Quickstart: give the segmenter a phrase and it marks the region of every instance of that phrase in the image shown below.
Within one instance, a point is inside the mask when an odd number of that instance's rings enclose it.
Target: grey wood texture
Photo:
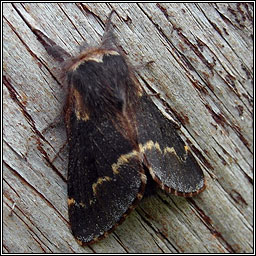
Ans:
[[[229,253],[253,253],[253,32],[253,3],[185,3],[83,3],[3,3],[3,222],[3,252],[8,253],[111,253]],[[30,29],[31,25],[39,29],[53,39],[66,50],[75,54],[84,41],[95,46],[100,42],[104,29],[104,23],[112,7],[118,14],[113,15],[114,31],[118,40],[133,65],[140,65],[152,60],[155,62],[148,68],[139,68],[137,74],[142,86],[152,94],[152,91],[159,93],[162,100],[152,97],[161,110],[181,124],[180,132],[181,136],[191,149],[204,171],[207,181],[207,188],[204,192],[192,199],[179,198],[158,190],[156,194],[143,200],[133,213],[110,236],[98,243],[87,247],[82,247],[77,244],[70,231],[68,221],[66,182],[68,156],[67,151],[65,129],[63,125],[48,127],[61,113],[64,93],[58,75],[58,65],[47,53]]]

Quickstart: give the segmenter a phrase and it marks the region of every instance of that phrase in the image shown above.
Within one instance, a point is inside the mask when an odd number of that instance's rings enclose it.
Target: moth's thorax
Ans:
[[[78,57],[73,60],[73,64],[70,64],[67,75],[70,95],[69,97],[72,97],[71,103],[74,108],[76,113],[80,113],[77,119],[86,119],[88,115],[99,115],[106,114],[110,116],[114,116],[119,113],[123,113],[128,109],[131,104],[136,103],[139,92],[139,87],[137,87],[136,82],[130,71],[125,59],[118,51],[109,49],[95,48],[97,49],[92,49],[82,52]],[[86,115],[81,113],[86,111]]]
[[[110,50],[98,48],[92,48],[94,49],[86,50],[85,50],[78,55],[80,56],[78,56],[71,61],[73,62],[69,65],[68,70],[69,71],[74,71],[83,63],[89,61],[93,61],[98,63],[102,63],[104,55],[120,55],[120,53],[115,50]]]

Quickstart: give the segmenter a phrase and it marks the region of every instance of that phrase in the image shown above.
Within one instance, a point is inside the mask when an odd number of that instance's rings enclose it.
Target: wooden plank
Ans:
[[[70,253],[75,252],[120,253],[124,252],[137,253],[219,253],[223,252],[246,253],[253,253],[253,48],[253,4],[247,3],[214,4],[202,3],[195,4],[163,3],[122,3],[118,4],[90,3],[85,4],[77,3],[3,3],[3,197],[3,251],[11,253]],[[190,146],[205,172],[208,185],[206,191],[192,199],[179,198],[159,191],[154,195],[144,199],[130,217],[107,238],[93,246],[82,247],[77,244],[69,230],[66,199],[67,154],[65,129],[62,125],[42,131],[61,113],[63,102],[63,91],[59,81],[56,63],[45,51],[29,27],[31,25],[35,26],[46,34],[69,52],[77,53],[84,40],[95,45],[99,43],[104,30],[104,22],[112,7],[119,14],[112,17],[118,42],[123,48],[132,64],[137,65],[154,59],[151,67],[138,69],[138,77],[143,87],[160,93],[162,101],[153,100],[166,114],[181,122],[181,136]],[[10,212],[14,203],[16,204],[10,217]]]

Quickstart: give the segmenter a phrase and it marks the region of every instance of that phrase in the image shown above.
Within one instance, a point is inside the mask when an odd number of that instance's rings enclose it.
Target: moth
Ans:
[[[83,49],[78,56],[73,57],[39,30],[32,29],[49,54],[62,64],[62,71],[68,92],[64,111],[64,115],[69,147],[69,158],[67,183],[68,189],[68,207],[70,224],[73,235],[81,245],[91,244],[105,237],[117,227],[135,207],[143,197],[148,177],[152,177],[162,190],[179,196],[190,197],[196,195],[204,190],[206,186],[203,172],[190,151],[178,134],[177,129],[173,123],[162,114],[138,82],[131,66],[127,64],[126,58],[116,45],[111,20],[114,10],[112,10],[106,22],[102,41],[99,47]]]

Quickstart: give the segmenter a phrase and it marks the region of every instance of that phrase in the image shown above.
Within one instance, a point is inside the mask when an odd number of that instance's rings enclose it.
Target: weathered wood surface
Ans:
[[[3,252],[16,253],[38,253],[42,252],[65,253],[75,252],[120,253],[124,252],[139,253],[184,252],[188,253],[253,252],[253,127],[252,123],[253,93],[253,4],[210,4],[140,3],[119,4],[31,3],[26,4],[12,3],[3,3],[3,211]],[[78,52],[78,46],[84,40],[95,44],[99,42],[104,30],[104,21],[113,6],[119,15],[114,15],[115,33],[132,64],[144,63],[151,60],[156,61],[148,68],[141,68],[138,72],[138,77],[145,88],[150,88],[159,93],[166,104],[155,102],[181,123],[181,135],[190,146],[204,170],[208,185],[206,191],[192,199],[179,198],[159,191],[154,196],[144,199],[139,206],[116,231],[103,241],[88,247],[82,247],[77,244],[69,230],[66,197],[67,151],[65,129],[61,125],[42,132],[58,116],[63,102],[62,89],[57,76],[56,62],[47,54],[29,27],[33,25],[45,33],[68,51]],[[16,205],[10,217],[10,212],[14,202]],[[42,144],[38,144],[39,138]]]

